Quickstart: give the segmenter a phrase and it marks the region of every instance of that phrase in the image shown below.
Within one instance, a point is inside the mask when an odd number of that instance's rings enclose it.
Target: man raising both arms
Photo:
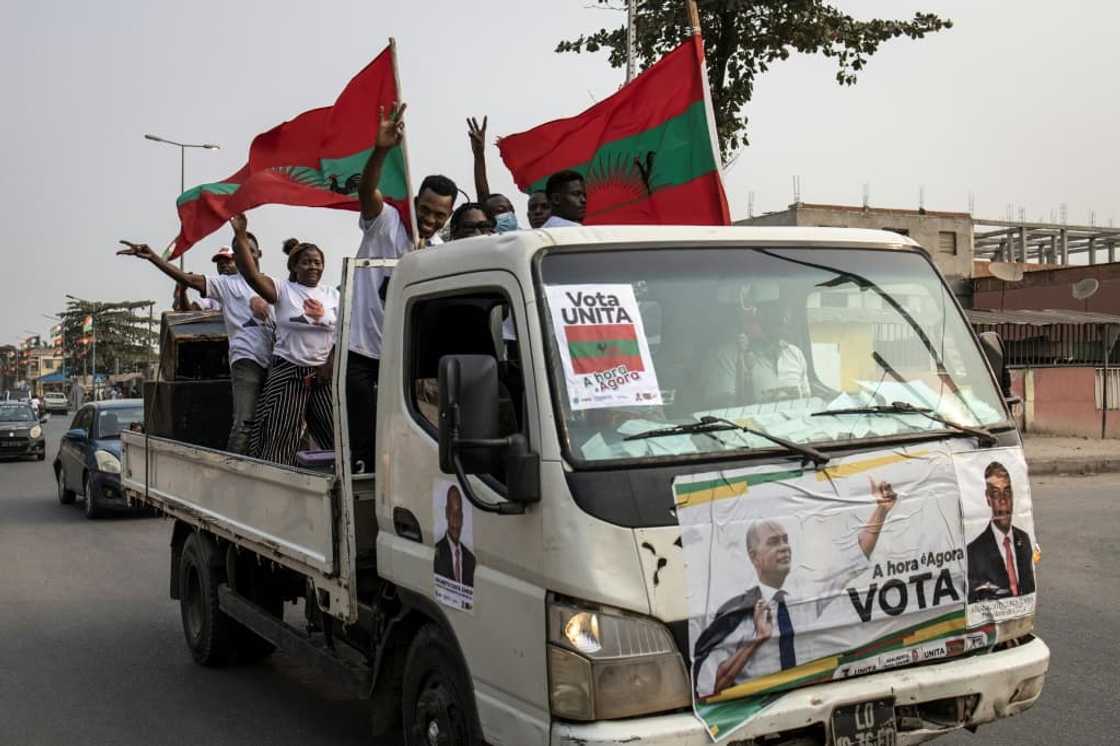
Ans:
[[[247,453],[250,428],[272,353],[273,333],[269,326],[255,317],[250,304],[256,294],[239,273],[208,276],[185,272],[160,257],[147,245],[120,241],[128,247],[116,253],[146,259],[175,281],[195,290],[206,298],[212,298],[220,303],[229,343],[233,411],[231,427],[226,449],[234,453]],[[254,263],[259,267],[260,252],[255,238],[248,234]]]
[[[349,433],[354,471],[374,472],[374,458],[377,386],[381,351],[384,301],[391,268],[357,268],[354,280],[353,313],[347,365],[347,389]],[[403,115],[407,104],[395,104],[387,119],[382,109],[375,146],[364,168],[359,185],[361,242],[357,255],[358,259],[397,259],[414,247],[398,209],[384,201],[378,186],[385,157],[403,141]],[[450,217],[458,189],[453,181],[443,175],[429,175],[423,179],[413,203],[421,247],[441,242],[437,234]]]
[[[546,182],[546,194],[552,215],[540,226],[544,228],[578,226],[582,225],[586,213],[587,198],[584,177],[576,171],[566,170],[553,174]]]

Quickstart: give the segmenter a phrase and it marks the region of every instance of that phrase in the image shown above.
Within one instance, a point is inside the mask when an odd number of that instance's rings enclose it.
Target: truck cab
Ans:
[[[589,227],[507,233],[411,252],[394,268],[387,296],[377,411],[375,475],[350,473],[344,355],[335,372],[336,459],[326,476],[126,435],[126,485],[188,528],[214,536],[214,557],[224,544],[251,551],[308,580],[321,629],[364,655],[375,716],[387,730],[402,728],[408,743],[670,744],[739,743],[914,743],[1016,714],[1034,704],[1042,689],[1050,652],[1033,633],[1037,548],[1022,444],[1006,405],[998,339],[978,340],[927,254],[909,239],[889,232],[822,228]],[[290,635],[233,597],[253,598],[226,561],[221,609],[277,645]],[[203,488],[186,498],[149,484],[149,475],[186,490],[170,462],[195,468],[202,462],[243,487]],[[290,504],[291,519],[265,529],[277,516],[234,499],[253,480]],[[371,262],[358,260],[343,269],[343,296]],[[352,312],[343,305],[338,334],[347,341]]]

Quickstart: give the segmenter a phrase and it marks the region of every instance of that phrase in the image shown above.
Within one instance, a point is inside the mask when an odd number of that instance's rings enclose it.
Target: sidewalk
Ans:
[[[1094,439],[1036,434],[1026,434],[1023,439],[1030,475],[1061,474],[1081,474],[1107,472],[1120,472],[1120,439]]]

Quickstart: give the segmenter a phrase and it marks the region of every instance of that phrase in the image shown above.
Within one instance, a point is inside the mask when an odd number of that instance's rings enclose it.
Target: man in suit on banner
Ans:
[[[991,462],[984,471],[986,500],[991,510],[991,519],[984,531],[967,545],[969,589],[968,602],[972,602],[1027,595],[1035,592],[1033,569],[1033,548],[1028,532],[1012,525],[1014,502],[1013,490],[1008,470],[998,462]]]
[[[792,568],[792,553],[787,532],[777,520],[762,519],[753,521],[746,531],[747,552],[758,578],[758,584],[723,604],[697,641],[693,656],[694,679],[697,697],[712,696],[731,686],[762,676],[791,668],[808,661],[812,657],[798,651],[798,633],[812,628],[830,601],[837,596],[851,579],[865,570],[888,514],[897,502],[897,494],[888,482],[871,480],[871,494],[875,497],[876,507],[858,532],[856,544],[841,550],[845,555],[830,563],[831,574],[811,596],[819,599],[816,603],[806,600],[798,582],[786,583]]]
[[[466,545],[461,543],[463,520],[462,497],[458,487],[453,485],[448,488],[446,497],[445,512],[447,527],[444,537],[435,544],[434,573],[472,589],[476,561],[472,551]]]

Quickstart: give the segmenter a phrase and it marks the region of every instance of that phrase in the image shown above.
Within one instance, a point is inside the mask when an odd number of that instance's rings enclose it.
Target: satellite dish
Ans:
[[[999,279],[1009,282],[1017,282],[1023,279],[1024,271],[1022,267],[1017,264],[1004,262],[990,262],[989,269],[992,275]]]
[[[1090,298],[1099,290],[1100,284],[1098,280],[1093,278],[1086,278],[1073,285],[1072,290],[1073,297],[1077,300],[1084,300]]]

